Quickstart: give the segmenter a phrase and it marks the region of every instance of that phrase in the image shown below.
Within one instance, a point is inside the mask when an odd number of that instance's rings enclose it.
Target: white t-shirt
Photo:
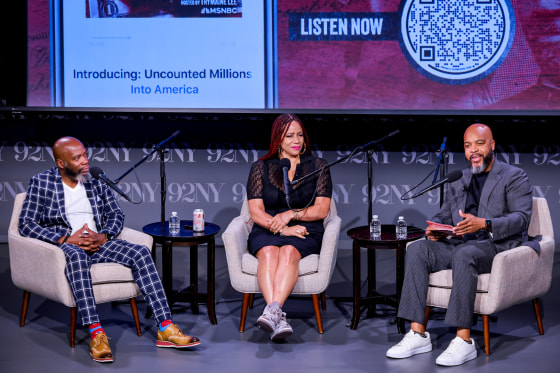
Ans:
[[[67,185],[63,181],[65,200],[66,215],[71,225],[73,234],[87,223],[90,230],[97,232],[97,229],[93,215],[93,211],[85,190],[83,183],[80,180],[77,185],[73,188]]]

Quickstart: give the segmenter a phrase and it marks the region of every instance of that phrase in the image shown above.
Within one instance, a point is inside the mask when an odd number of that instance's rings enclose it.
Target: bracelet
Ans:
[[[62,245],[67,242],[67,241],[69,237],[69,235],[66,235],[61,244],[59,245]]]
[[[292,219],[293,220],[298,220],[299,218],[299,211],[296,211]]]

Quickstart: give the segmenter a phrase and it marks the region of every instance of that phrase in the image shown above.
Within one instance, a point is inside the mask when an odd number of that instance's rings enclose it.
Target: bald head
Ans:
[[[491,129],[486,125],[481,123],[476,123],[471,125],[466,129],[465,133],[465,137],[469,134],[475,133],[479,136],[488,138],[489,139],[493,140],[493,137]]]
[[[53,156],[55,161],[59,159],[63,159],[65,155],[71,148],[78,147],[83,147],[83,144],[77,139],[73,137],[67,137],[63,137],[59,139],[54,143],[53,148]]]
[[[80,180],[87,176],[89,172],[89,163],[86,150],[83,144],[78,139],[71,137],[62,137],[55,142],[53,146],[53,155],[63,180],[68,185],[73,186]]]
[[[465,156],[471,167],[471,171],[475,174],[477,174],[490,171],[494,161],[494,152],[495,142],[491,130],[486,124],[476,123],[469,126],[464,133],[464,144]]]

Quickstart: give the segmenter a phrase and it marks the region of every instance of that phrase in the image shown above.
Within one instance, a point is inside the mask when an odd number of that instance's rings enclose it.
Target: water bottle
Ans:
[[[175,211],[171,213],[171,216],[169,222],[169,231],[170,235],[178,235],[180,231],[180,221],[179,217]]]
[[[373,215],[370,224],[370,238],[374,240],[379,240],[381,237],[381,224],[378,215]]]
[[[399,239],[406,239],[407,237],[407,224],[403,216],[399,216],[397,221],[396,228],[396,238]]]

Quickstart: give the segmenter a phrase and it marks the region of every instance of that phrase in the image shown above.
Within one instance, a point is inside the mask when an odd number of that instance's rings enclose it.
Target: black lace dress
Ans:
[[[252,165],[247,184],[247,193],[248,199],[262,199],[267,213],[273,216],[289,209],[284,190],[283,173],[279,165],[279,159],[272,159],[268,160],[259,160]],[[320,252],[321,244],[324,231],[323,220],[311,221],[297,221],[291,220],[287,226],[298,225],[305,226],[309,234],[304,240],[299,237],[276,235],[255,223],[249,236],[248,241],[249,251],[254,255],[264,246],[272,245],[276,246],[291,245],[297,248],[302,257]],[[297,184],[292,187],[290,195],[290,207],[294,210],[302,209],[313,204],[316,197],[332,197],[332,183],[329,170],[325,169]],[[294,181],[328,164],[323,159],[307,155],[302,155],[296,169]]]

